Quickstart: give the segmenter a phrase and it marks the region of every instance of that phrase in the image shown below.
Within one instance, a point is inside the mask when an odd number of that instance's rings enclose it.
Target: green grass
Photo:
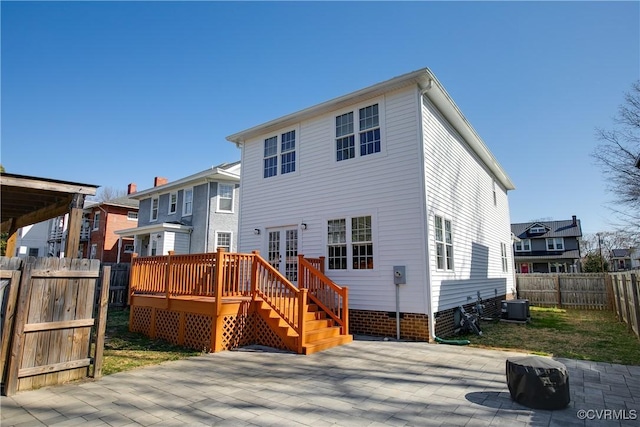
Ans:
[[[483,332],[482,336],[470,335],[464,337],[471,341],[471,345],[476,347],[513,350],[542,355],[576,359],[632,365],[640,365],[640,340],[627,329],[627,325],[617,321],[614,311],[581,310],[531,307],[531,323],[520,324],[495,321],[491,322],[483,321],[481,325]]]
[[[200,352],[174,345],[162,340],[152,340],[142,334],[128,332],[129,310],[115,310],[111,309],[108,311],[104,351],[103,376],[144,366],[157,364],[167,361],[177,360],[202,354]]]

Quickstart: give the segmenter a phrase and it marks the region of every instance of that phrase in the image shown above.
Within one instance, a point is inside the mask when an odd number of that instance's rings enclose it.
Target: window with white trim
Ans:
[[[97,230],[99,229],[100,219],[100,212],[94,212],[93,223],[93,230]]]
[[[178,197],[177,192],[173,192],[169,194],[169,203],[168,214],[175,214],[177,210],[177,205]]]
[[[356,111],[349,112],[336,116],[335,125],[336,157],[336,161],[342,161],[356,157],[355,140],[355,130],[354,121],[358,120],[359,149],[357,152],[361,156],[377,153],[381,151],[381,140],[379,110],[379,104],[374,104],[357,110],[357,118],[355,117]]]
[[[218,183],[218,211],[232,212],[233,208],[233,202],[234,184],[226,184]]]
[[[216,232],[216,249],[219,248],[223,248],[226,252],[230,252],[231,250],[231,242],[232,236],[231,232]]]
[[[277,175],[279,170],[281,175],[291,173],[296,171],[296,131],[293,130],[283,133],[278,136],[274,136],[264,139],[263,169],[263,177],[268,178]],[[278,159],[280,159],[280,170],[278,167]]]
[[[547,250],[551,251],[560,250],[564,250],[564,243],[563,238],[547,238],[546,240]]]
[[[138,212],[133,211],[129,211],[128,213],[127,211],[127,219],[130,220],[137,220],[138,218]]]
[[[349,264],[352,270],[369,270],[374,268],[372,221],[372,216],[361,216],[359,217],[333,219],[328,221],[327,226],[327,266],[329,270],[349,270]]]
[[[90,250],[89,259],[95,259],[97,254],[97,244],[92,244]]]
[[[453,255],[452,226],[451,221],[440,216],[435,215],[435,231],[436,257],[437,269],[444,270],[454,270]]]
[[[133,253],[134,251],[134,244],[125,244],[124,247],[124,253]]]
[[[502,270],[504,273],[508,272],[508,262],[507,247],[506,243],[501,243],[501,250]]]
[[[515,242],[515,251],[518,252],[530,252],[531,250],[531,243],[530,239],[523,239]]]
[[[193,188],[188,188],[190,189],[185,189],[183,195],[184,200],[183,201],[183,207],[182,216],[185,216],[192,215],[193,205]]]
[[[156,221],[158,218],[158,211],[159,201],[158,197],[153,197],[151,201],[151,205],[150,218],[151,221]]]

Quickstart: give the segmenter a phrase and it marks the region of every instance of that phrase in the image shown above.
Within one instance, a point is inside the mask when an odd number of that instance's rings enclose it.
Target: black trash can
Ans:
[[[569,377],[566,365],[548,358],[536,356],[527,356],[518,358],[506,359],[506,378],[511,397],[515,401],[530,408],[551,410],[565,408],[570,402]]]

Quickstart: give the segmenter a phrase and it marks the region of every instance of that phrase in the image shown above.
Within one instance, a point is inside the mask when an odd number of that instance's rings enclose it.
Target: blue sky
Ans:
[[[87,183],[124,190],[131,181],[141,190],[152,186],[155,175],[177,180],[219,163],[239,160],[241,152],[224,138],[230,134],[408,72],[429,66],[518,187],[509,195],[512,223],[544,218],[569,219],[574,214],[580,217],[585,234],[612,229],[602,174],[590,155],[596,147],[595,127],[611,128],[616,111],[632,82],[640,77],[640,2],[15,2],[1,1],[1,120],[1,161],[7,172]]]

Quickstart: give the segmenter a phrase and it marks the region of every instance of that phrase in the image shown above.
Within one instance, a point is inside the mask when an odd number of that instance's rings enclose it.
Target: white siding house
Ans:
[[[509,212],[507,191],[514,189],[513,184],[429,69],[422,69],[326,102],[232,135],[226,138],[242,147],[242,164],[238,247],[240,252],[257,250],[295,283],[295,254],[326,258],[326,275],[337,283],[349,287],[350,324],[353,332],[388,335],[385,322],[395,323],[396,302],[393,266],[406,266],[406,284],[400,287],[399,309],[406,324],[402,336],[429,340],[436,335],[435,316],[477,299],[478,291],[484,300],[496,301],[510,293],[514,286]]]

